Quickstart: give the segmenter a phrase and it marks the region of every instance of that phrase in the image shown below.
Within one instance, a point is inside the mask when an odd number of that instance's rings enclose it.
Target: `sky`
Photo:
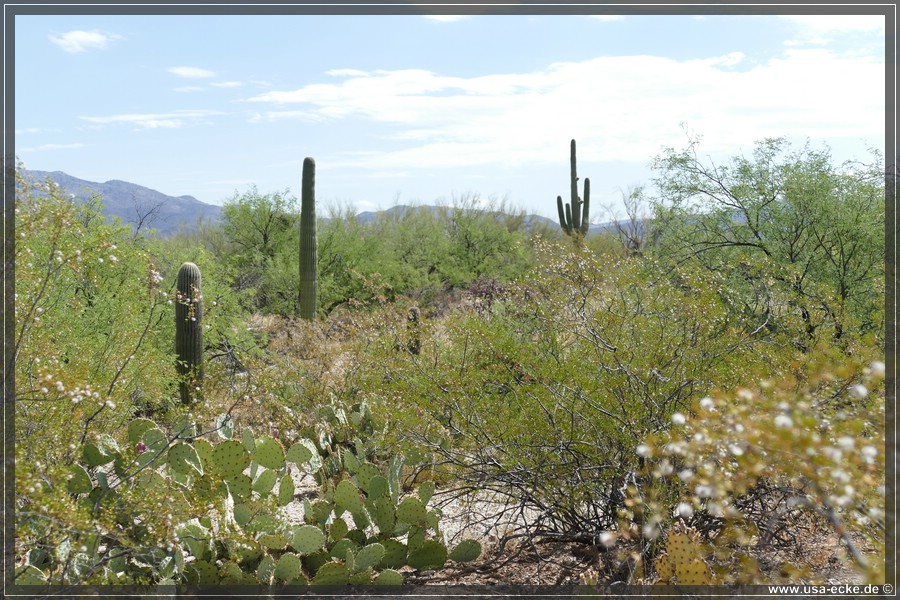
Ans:
[[[255,186],[260,193],[288,192],[299,198],[303,158],[315,158],[317,209],[377,210],[400,204],[432,204],[474,197],[556,219],[556,195],[569,199],[569,140],[576,139],[579,177],[590,177],[594,222],[622,215],[621,198],[626,189],[652,182],[651,160],[667,147],[685,148],[689,136],[701,136],[700,154],[718,162],[752,151],[755,141],[784,135],[798,148],[805,142],[830,148],[835,162],[871,159],[871,150],[885,151],[885,45],[883,16],[669,15],[414,15],[198,15],[192,16],[16,15],[15,20],[15,153],[28,169],[63,172],[88,181],[127,180],[173,196],[189,195],[219,205]]]

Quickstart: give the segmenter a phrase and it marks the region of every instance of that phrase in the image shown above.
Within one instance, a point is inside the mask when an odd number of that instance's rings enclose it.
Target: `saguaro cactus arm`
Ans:
[[[185,405],[201,398],[200,389],[203,377],[203,333],[202,324],[203,310],[201,286],[201,272],[195,263],[187,262],[181,266],[177,275],[175,317],[176,370],[180,378],[179,388],[181,400]]]
[[[301,198],[300,237],[300,284],[299,301],[300,317],[307,320],[314,320],[317,309],[317,250],[315,200],[315,162],[313,158],[308,157],[303,160]]]

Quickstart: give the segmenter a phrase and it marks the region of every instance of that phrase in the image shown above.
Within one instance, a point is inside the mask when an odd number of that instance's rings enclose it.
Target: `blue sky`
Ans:
[[[420,16],[40,16],[15,16],[15,153],[30,170],[60,170],[89,181],[126,180],[172,195],[191,195],[217,205],[255,184],[260,192],[299,191],[303,157],[313,156],[317,163],[317,197],[322,208],[351,206],[364,211],[405,203],[429,204],[469,195],[506,200],[512,207],[555,218],[555,197],[568,194],[569,139],[577,139],[579,176],[591,178],[592,198],[594,221],[618,213],[622,190],[651,180],[650,160],[665,146],[684,147],[686,127],[703,138],[700,151],[720,161],[739,152],[749,153],[755,141],[774,135],[831,147],[835,161],[870,158],[869,148],[884,151],[885,113],[884,18],[879,16],[553,16],[474,15],[462,17]]]

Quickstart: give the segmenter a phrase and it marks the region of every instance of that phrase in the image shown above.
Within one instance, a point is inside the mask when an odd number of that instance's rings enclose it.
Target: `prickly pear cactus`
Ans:
[[[363,508],[363,503],[358,488],[349,480],[342,480],[335,489],[334,496],[334,501],[336,508],[347,511],[354,515],[360,513]]]
[[[713,583],[713,575],[708,565],[703,558],[704,552],[697,533],[679,524],[678,529],[673,531],[668,534],[665,545],[665,552],[656,557],[654,567],[659,578],[658,584],[700,585],[708,585]]]
[[[202,399],[203,359],[203,344],[202,325],[203,309],[201,287],[201,272],[195,263],[186,262],[180,267],[177,277],[177,285],[175,311],[176,368],[180,379],[179,389],[182,403],[189,404]]]
[[[278,511],[295,500],[291,470],[297,468],[318,476],[324,461],[313,467],[319,451],[311,440],[302,440],[285,451],[279,440],[247,430],[240,436],[199,438],[197,431],[222,431],[218,427],[191,423],[189,429],[179,424],[164,429],[148,419],[135,419],[122,434],[122,445],[109,433],[82,444],[78,462],[67,469],[66,490],[87,507],[102,504],[104,509],[114,511],[119,522],[137,525],[129,532],[137,546],[126,549],[136,560],[121,559],[122,547],[111,546],[93,560],[106,565],[115,582],[139,578],[160,584],[223,585],[402,585],[403,577],[398,570],[408,566],[418,570],[441,568],[449,559],[459,563],[477,559],[482,547],[473,540],[465,540],[449,553],[438,527],[440,510],[428,506],[436,490],[428,481],[407,495],[401,485],[402,456],[395,456],[383,471],[367,461],[363,446],[355,442],[354,453],[345,452],[334,479],[321,478],[319,498],[313,502],[303,499],[305,524],[287,524]],[[157,537],[152,537],[108,483],[106,465],[111,465],[132,498],[153,497],[175,531],[174,545],[170,548]],[[22,581],[50,580],[52,573],[43,570],[38,563],[19,570]]]
[[[374,580],[374,584],[380,585],[399,586],[403,584],[403,577],[401,573],[392,569],[385,569],[376,576]]]

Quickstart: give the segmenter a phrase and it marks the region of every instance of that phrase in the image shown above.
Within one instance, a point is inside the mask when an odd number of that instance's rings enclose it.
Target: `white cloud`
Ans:
[[[16,148],[16,152],[36,152],[52,150],[60,150],[75,149],[85,147],[85,144],[81,143],[57,144],[51,143],[33,147]]]
[[[833,42],[836,36],[843,36],[849,34],[870,34],[875,37],[883,38],[885,30],[885,17],[878,15],[787,15],[781,17],[795,26],[798,38],[789,40],[785,44],[789,46],[813,45],[823,45]]]
[[[600,21],[607,22],[621,21],[625,19],[625,15],[609,15],[603,14],[605,15],[589,15],[589,18]]]
[[[225,114],[219,111],[200,110],[196,111],[177,111],[169,113],[150,113],[126,114],[103,116],[81,116],[80,119],[94,124],[101,125],[121,123],[131,124],[143,129],[170,128],[179,128],[190,122],[203,121],[212,116]]]
[[[215,77],[215,72],[205,69],[195,67],[181,66],[179,67],[174,67],[167,69],[167,71],[180,77],[187,78],[208,78]]]
[[[765,63],[749,65],[741,52],[686,61],[647,55],[601,57],[581,62],[556,63],[532,73],[505,73],[474,77],[456,77],[415,69],[350,73],[344,70],[339,81],[309,84],[296,90],[267,92],[250,98],[250,102],[299,107],[259,114],[260,122],[283,118],[364,119],[394,126],[385,136],[403,148],[395,151],[363,151],[345,155],[338,165],[388,170],[416,167],[482,166],[487,165],[521,166],[556,160],[570,138],[578,138],[582,160],[648,161],[663,146],[684,144],[683,122],[704,135],[704,147],[713,151],[729,152],[767,136],[879,136],[884,130],[884,63],[871,56],[852,57],[820,49],[792,49]]]
[[[367,72],[355,69],[331,69],[333,70],[326,71],[325,74],[330,76],[337,77],[345,77],[360,76],[364,76],[368,74]]]
[[[107,48],[110,43],[124,38],[120,35],[107,33],[96,30],[91,31],[77,30],[72,30],[59,35],[50,35],[49,39],[65,51],[69,53],[78,53],[93,49],[101,50]]]
[[[47,132],[58,133],[62,131],[59,129],[54,129],[34,127],[25,128],[15,129],[15,135],[49,133]]]
[[[319,122],[323,121],[327,118],[315,111],[295,110],[290,111],[278,111],[256,112],[250,115],[248,121],[251,123],[269,123],[284,120],[296,119],[308,122]]]

